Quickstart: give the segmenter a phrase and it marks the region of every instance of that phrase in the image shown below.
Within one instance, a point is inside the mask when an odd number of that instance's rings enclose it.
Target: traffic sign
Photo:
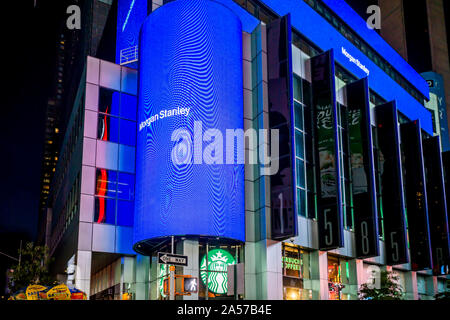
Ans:
[[[162,264],[166,264],[180,266],[188,266],[188,257],[186,256],[174,254],[163,252],[158,252],[158,263]]]

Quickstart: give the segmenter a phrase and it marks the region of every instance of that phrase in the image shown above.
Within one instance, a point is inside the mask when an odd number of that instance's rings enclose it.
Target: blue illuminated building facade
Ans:
[[[95,57],[88,57],[52,185],[48,207],[47,242],[55,259],[53,272],[69,284],[88,292],[91,299],[169,299],[163,285],[168,273],[168,266],[158,263],[157,252],[172,252],[188,256],[188,267],[177,267],[175,273],[199,278],[199,291],[176,299],[230,299],[345,300],[358,299],[358,288],[384,270],[397,272],[407,299],[431,299],[436,293],[445,291],[449,273],[448,194],[448,156],[441,157],[442,147],[449,145],[439,140],[446,127],[437,130],[429,102],[436,96],[427,82],[342,0],[178,0],[174,1],[117,0],[111,13],[102,44],[112,42]],[[227,265],[240,264],[237,280],[243,284],[237,292],[228,292]],[[278,131],[279,153],[275,156],[276,141],[261,141],[261,132]],[[260,160],[266,153],[277,170],[268,174],[268,163],[249,162],[249,158]],[[245,134],[256,131],[255,142]]]

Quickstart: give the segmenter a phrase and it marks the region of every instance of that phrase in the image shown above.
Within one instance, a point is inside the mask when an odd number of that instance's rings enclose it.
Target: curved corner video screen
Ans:
[[[231,151],[233,158],[238,158],[238,144],[233,137],[233,147],[230,152],[226,129],[243,129],[242,24],[234,13],[221,4],[209,1],[185,1],[181,0],[164,5],[149,16],[141,29],[140,42],[138,117],[136,167],[136,187],[134,243],[152,239],[170,236],[198,235],[228,238],[245,242],[244,171],[243,161],[227,162]]]

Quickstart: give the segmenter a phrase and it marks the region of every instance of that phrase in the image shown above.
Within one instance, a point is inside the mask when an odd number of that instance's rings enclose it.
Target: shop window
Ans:
[[[328,255],[328,278],[329,300],[348,300],[356,298],[357,292],[352,291],[354,286],[349,285],[357,281],[353,271],[350,270],[350,264],[349,260],[330,255]]]
[[[312,289],[304,284],[307,282],[310,283],[309,253],[303,250],[298,246],[286,243],[282,243],[282,256],[283,278],[283,295],[285,300],[308,300],[312,299]]]

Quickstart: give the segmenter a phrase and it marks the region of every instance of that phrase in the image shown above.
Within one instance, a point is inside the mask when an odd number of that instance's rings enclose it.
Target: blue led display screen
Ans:
[[[207,164],[212,159],[205,157],[210,146],[220,140],[219,136],[207,137],[206,130],[215,129],[223,133],[224,146],[226,129],[243,129],[242,23],[233,12],[223,5],[212,1],[200,0],[196,1],[180,0],[165,5],[152,13],[145,21],[141,30],[139,50],[138,112],[136,164],[136,189],[134,239],[135,248],[140,241],[176,235],[197,235],[219,237],[245,241],[244,172],[244,166],[236,161],[232,164],[214,162]],[[194,161],[183,163],[174,162],[173,155],[185,157],[192,154]],[[190,137],[173,135],[177,129],[188,133]],[[202,161],[197,162],[197,154],[203,155]],[[210,152],[211,158],[215,158],[218,154]]]

